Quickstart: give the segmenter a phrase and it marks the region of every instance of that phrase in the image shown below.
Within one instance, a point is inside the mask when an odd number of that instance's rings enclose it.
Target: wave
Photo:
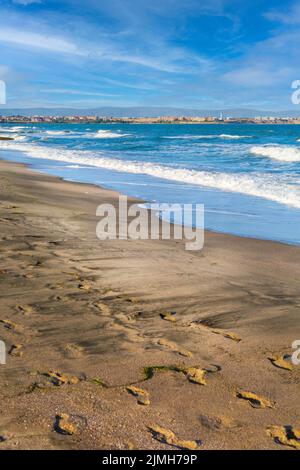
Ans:
[[[67,135],[71,133],[71,131],[56,131],[52,130],[50,131],[48,130],[44,132],[48,135]]]
[[[252,154],[271,158],[279,161],[292,162],[296,162],[300,161],[300,149],[296,147],[288,146],[265,145],[267,146],[255,146],[250,149],[250,151]]]
[[[92,134],[93,137],[98,138],[119,138],[131,135],[129,134],[116,133],[109,130],[98,130],[96,134]]]
[[[172,181],[213,188],[229,192],[239,193],[266,199],[282,204],[291,206],[300,209],[300,187],[294,184],[290,184],[286,179],[282,180],[278,179],[278,176],[253,174],[234,174],[218,172],[211,172],[194,170],[182,168],[177,168],[146,162],[131,161],[104,157],[99,151],[97,154],[82,150],[68,150],[61,148],[47,147],[9,141],[0,141],[0,150],[5,149],[21,151],[33,158],[66,162],[71,164],[95,167],[122,172],[136,174],[143,174]]]
[[[33,136],[42,138],[42,140],[46,140],[51,137],[56,138],[61,138],[68,139],[66,138],[81,139],[111,139],[125,137],[131,134],[123,134],[118,132],[114,132],[107,130],[99,130],[96,132],[69,131],[62,130],[42,130]]]
[[[25,131],[32,132],[33,129],[35,129],[35,127],[21,126],[14,126],[10,127],[0,127],[0,132],[3,133],[9,133],[16,134],[20,132],[25,133]]]
[[[14,126],[10,128],[12,131],[17,131],[25,129],[30,129],[29,127],[25,126]]]
[[[251,138],[254,136],[242,135],[238,135],[224,134],[220,134],[219,137],[223,139],[230,139],[235,140],[247,138]]]
[[[164,136],[161,138],[168,139],[206,139],[215,138],[218,136],[210,135],[179,135],[175,136]]]
[[[235,140],[248,138],[252,138],[254,136],[245,135],[241,135],[221,134],[212,134],[208,135],[189,135],[169,136],[163,136],[163,138],[168,139],[230,139]]]
[[[7,133],[16,133],[21,129],[14,128],[16,127],[12,128],[8,128],[2,127],[0,128],[0,132]]]
[[[99,130],[95,133],[93,133],[89,132],[89,133],[78,131],[79,132],[69,131],[65,131],[61,130],[61,131],[48,130],[43,133],[52,136],[61,137],[59,136],[65,137],[86,138],[104,138],[102,139],[119,138],[124,137],[129,135],[130,134],[125,134],[109,131],[111,130]]]

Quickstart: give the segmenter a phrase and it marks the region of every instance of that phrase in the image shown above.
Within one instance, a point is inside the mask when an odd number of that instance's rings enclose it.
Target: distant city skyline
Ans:
[[[126,107],[110,106],[94,108],[45,107],[35,108],[26,107],[22,108],[9,108],[5,106],[0,106],[0,118],[21,116],[22,117],[60,117],[64,118],[80,116],[85,117],[120,118],[163,118],[170,117],[177,118],[181,117],[192,118],[207,118],[212,117],[220,120],[230,118],[237,119],[242,118],[246,118],[250,119],[263,117],[286,118],[300,118],[300,110],[297,106],[292,110],[285,110],[278,111],[253,109],[247,108],[202,109],[166,107],[142,107]]]
[[[0,35],[1,56],[0,63],[0,80],[5,80],[7,91],[6,106],[0,106],[0,113],[7,108],[26,108],[57,107],[78,108],[159,106],[191,109],[218,110],[229,108],[247,108],[271,111],[290,110],[300,115],[300,107],[291,103],[292,82],[300,78],[298,46],[300,35],[300,0],[254,0],[247,2],[240,0],[209,0],[203,3],[198,0],[151,0],[87,0],[83,3],[78,0],[0,0],[0,13],[2,20]]]

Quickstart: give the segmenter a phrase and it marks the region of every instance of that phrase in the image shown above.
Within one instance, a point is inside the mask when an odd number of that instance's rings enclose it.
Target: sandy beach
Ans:
[[[165,449],[184,448],[197,449],[291,449],[300,446],[296,431],[300,426],[300,366],[291,365],[292,342],[300,338],[300,247],[206,232],[204,250],[191,252],[185,250],[183,242],[152,240],[127,241],[123,240],[99,241],[96,237],[96,207],[103,202],[117,205],[118,193],[95,186],[68,182],[32,171],[25,166],[0,161],[1,287],[0,338],[7,346],[7,365],[0,365],[0,449]]]

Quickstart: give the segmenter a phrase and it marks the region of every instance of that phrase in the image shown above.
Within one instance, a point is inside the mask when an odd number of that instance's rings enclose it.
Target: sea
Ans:
[[[14,140],[0,140],[0,158],[28,164],[35,170],[62,177],[67,180],[90,183],[119,191],[124,194],[143,199],[148,203],[155,202],[189,204],[203,204],[205,209],[205,226],[207,230],[300,245],[300,125],[214,124],[83,124],[49,124],[39,123],[35,124],[0,124],[0,137],[9,137]]]

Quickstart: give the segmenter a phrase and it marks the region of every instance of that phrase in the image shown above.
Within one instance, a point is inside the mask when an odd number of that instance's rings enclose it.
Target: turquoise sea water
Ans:
[[[156,125],[41,124],[15,125],[1,124],[0,135],[14,137],[13,141],[0,141],[0,154],[3,158],[30,163],[33,168],[71,180],[99,184],[148,201],[175,203],[201,203],[205,205],[205,229],[246,236],[274,240],[300,245],[300,127],[295,125]]]

